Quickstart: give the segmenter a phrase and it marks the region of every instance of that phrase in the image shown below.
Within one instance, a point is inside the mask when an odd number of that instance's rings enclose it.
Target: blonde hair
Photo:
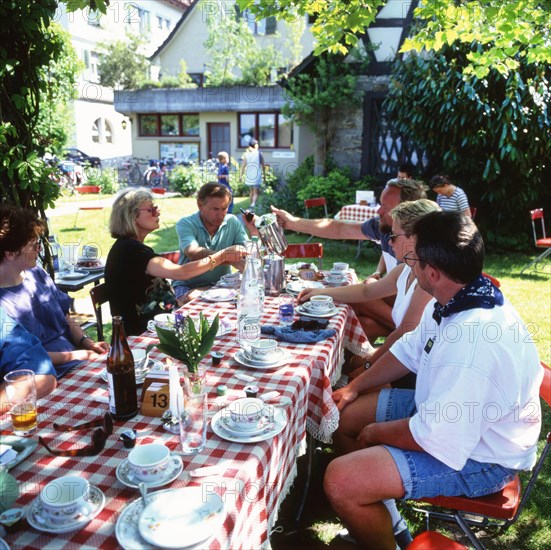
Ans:
[[[217,157],[219,161],[222,161],[222,159],[225,159],[229,161],[229,155],[227,152],[223,151],[222,151],[218,153]]]
[[[406,201],[399,204],[389,212],[393,220],[398,222],[407,236],[410,236],[413,232],[414,225],[418,220],[430,212],[441,211],[440,206],[435,202],[428,199],[421,199],[414,201]]]
[[[144,188],[126,188],[119,192],[113,204],[109,222],[109,230],[113,238],[137,238],[137,232],[135,222],[138,215],[140,206],[145,202],[154,200],[151,192]]]

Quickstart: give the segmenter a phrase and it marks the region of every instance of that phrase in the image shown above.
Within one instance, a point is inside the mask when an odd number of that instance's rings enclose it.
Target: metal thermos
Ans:
[[[274,253],[264,256],[264,270],[265,290],[265,294],[271,296],[278,296],[283,290],[285,286],[285,261],[284,257],[276,255]]]
[[[288,244],[283,231],[278,222],[275,214],[266,214],[255,218],[255,224],[265,248],[267,252],[272,253],[279,256],[283,256]]]

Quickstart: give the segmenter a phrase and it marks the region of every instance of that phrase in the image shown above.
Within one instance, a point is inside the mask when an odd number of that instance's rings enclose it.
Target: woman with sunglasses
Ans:
[[[396,328],[388,335],[384,344],[377,348],[372,348],[368,354],[362,357],[356,356],[351,360],[350,369],[363,365],[349,375],[353,378],[376,361],[397,339],[417,326],[427,303],[432,299],[430,295],[418,286],[413,270],[406,263],[401,264],[383,278],[369,285],[359,284],[331,289],[305,289],[298,295],[298,302],[302,303],[310,299],[312,295],[321,294],[332,296],[336,300],[345,303],[355,303],[397,295],[392,310],[392,317]],[[408,201],[401,203],[390,212],[393,221],[390,241],[397,260],[403,263],[405,254],[415,249],[415,238],[412,234],[414,226],[418,219],[431,212],[441,210],[437,204],[427,199],[422,199],[415,201]],[[402,385],[411,386],[413,380],[403,380]]]
[[[96,342],[86,335],[78,323],[72,320],[69,315],[71,300],[69,296],[57,288],[54,282],[42,267],[36,265],[41,248],[41,239],[44,227],[33,211],[8,205],[0,207],[0,304],[8,315],[20,323],[27,331],[36,336],[48,353],[53,364],[58,378],[80,362],[96,358],[108,349],[106,342]]]
[[[108,255],[105,268],[105,281],[112,315],[122,315],[126,335],[138,335],[146,330],[148,321],[158,314],[169,312],[177,306],[173,289],[166,279],[185,280],[195,277],[213,269],[218,266],[237,262],[245,256],[244,248],[235,245],[215,253],[203,259],[180,265],[162,257],[144,243],[146,237],[160,226],[160,210],[153,202],[153,196],[149,190],[141,188],[127,188],[120,192],[113,204],[110,220],[110,228],[111,236],[116,239]]]

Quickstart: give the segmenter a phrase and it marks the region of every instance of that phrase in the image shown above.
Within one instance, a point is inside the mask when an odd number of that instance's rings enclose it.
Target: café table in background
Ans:
[[[352,309],[342,304],[328,326],[336,329],[336,336],[315,344],[304,345],[281,343],[281,347],[292,354],[289,362],[269,370],[258,370],[242,367],[233,357],[238,348],[235,329],[216,340],[213,349],[224,354],[221,365],[212,366],[209,357],[202,362],[207,368],[206,388],[208,392],[209,417],[233,399],[244,396],[243,389],[248,384],[234,377],[237,372],[254,376],[261,393],[277,391],[289,422],[280,434],[268,440],[250,444],[229,442],[217,436],[208,425],[206,449],[194,456],[182,456],[185,470],[174,482],[156,490],[173,489],[188,486],[202,486],[204,491],[217,491],[226,502],[226,517],[222,527],[207,544],[199,544],[200,549],[236,549],[269,548],[269,535],[274,525],[279,508],[296,475],[296,462],[304,447],[307,431],[327,442],[338,424],[338,412],[332,398],[331,386],[339,377],[344,347],[358,348],[366,343],[365,335]],[[14,548],[58,549],[119,547],[115,534],[115,524],[125,506],[139,497],[138,491],[122,484],[116,477],[116,468],[129,452],[118,439],[122,429],[135,428],[138,433],[138,444],[160,442],[176,452],[180,450],[179,437],[164,430],[159,419],[139,415],[123,424],[118,422],[103,451],[95,457],[53,457],[40,445],[31,456],[10,471],[20,483],[21,493],[16,506],[28,505],[49,481],[67,474],[81,474],[106,495],[106,505],[98,516],[79,531],[63,534],[48,534],[29,528],[6,536],[6,541]],[[57,389],[39,403],[39,434],[59,449],[89,444],[91,432],[60,433],[53,430],[52,423],[72,424],[103,415],[108,406],[96,400],[107,397],[107,385],[100,376],[106,361],[102,358],[72,372],[60,381]],[[201,312],[211,319],[217,314],[234,328],[236,323],[236,309],[232,302],[212,303],[200,298],[183,306],[182,311],[196,317]],[[277,324],[277,298],[266,297],[263,324]],[[219,474],[206,478],[190,478],[188,472],[201,466],[219,466]],[[131,347],[144,348],[157,341],[151,333],[129,338]],[[228,390],[227,395],[217,397],[216,388],[224,384]],[[152,359],[161,359],[159,352],[152,351]]]
[[[378,216],[379,205],[371,206],[358,204],[344,205],[339,212],[334,217],[335,220],[352,223],[364,222],[369,220]],[[356,259],[359,258],[361,251],[362,240],[358,240]]]

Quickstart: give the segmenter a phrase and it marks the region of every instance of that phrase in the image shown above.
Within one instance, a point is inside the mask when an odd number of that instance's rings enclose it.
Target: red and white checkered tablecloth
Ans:
[[[233,376],[237,371],[252,375],[262,392],[277,390],[290,404],[285,407],[289,421],[283,432],[268,441],[251,444],[230,443],[216,436],[209,427],[206,448],[196,456],[183,456],[184,473],[168,487],[175,488],[201,484],[206,491],[214,490],[222,494],[226,502],[227,516],[222,528],[203,548],[251,549],[269,545],[269,531],[275,520],[280,503],[285,496],[295,475],[295,464],[305,437],[306,428],[316,435],[328,439],[338,424],[338,413],[331,397],[331,382],[340,372],[341,353],[344,345],[361,345],[366,339],[355,315],[347,306],[340,306],[338,314],[331,319],[330,326],[338,330],[335,337],[314,345],[280,344],[292,353],[292,361],[274,370],[253,370],[240,366],[232,357],[238,349],[234,331],[216,340],[213,350],[224,352],[224,358],[219,366],[214,367],[206,359],[207,375],[206,386],[209,393],[209,411],[213,414],[229,401],[243,395],[244,383]],[[26,460],[10,471],[20,483],[20,496],[16,505],[27,505],[37,496],[44,485],[53,479],[71,473],[81,473],[106,495],[106,505],[99,515],[79,531],[57,535],[42,533],[30,528],[5,536],[12,548],[60,549],[87,548],[115,548],[119,546],[115,536],[115,523],[124,507],[139,496],[138,491],[127,487],[117,480],[115,473],[117,465],[129,454],[117,437],[121,430],[134,427],[139,433],[139,443],[162,442],[175,452],[179,450],[179,437],[166,432],[158,419],[139,415],[123,424],[116,423],[113,435],[109,437],[104,450],[96,457],[52,457],[41,446]],[[89,364],[63,378],[54,393],[42,400],[39,406],[39,433],[56,446],[69,448],[90,442],[90,434],[53,432],[52,422],[75,423],[102,415],[107,409],[107,405],[96,402],[94,396],[107,396],[107,386],[100,375],[105,363],[103,359]],[[209,317],[217,313],[230,322],[236,322],[236,308],[228,302],[213,304],[199,299],[186,305],[183,309],[193,315],[201,311]],[[217,464],[221,474],[208,478],[190,478],[187,472],[195,468]],[[267,297],[263,324],[277,323],[276,299]],[[156,340],[149,335],[129,338],[132,347],[144,348]],[[227,385],[228,395],[216,398],[216,386]],[[159,358],[158,352],[152,352],[152,358]]]
[[[343,206],[340,211],[335,215],[334,219],[346,222],[364,222],[377,216],[378,212],[379,206],[369,206],[356,204]]]

